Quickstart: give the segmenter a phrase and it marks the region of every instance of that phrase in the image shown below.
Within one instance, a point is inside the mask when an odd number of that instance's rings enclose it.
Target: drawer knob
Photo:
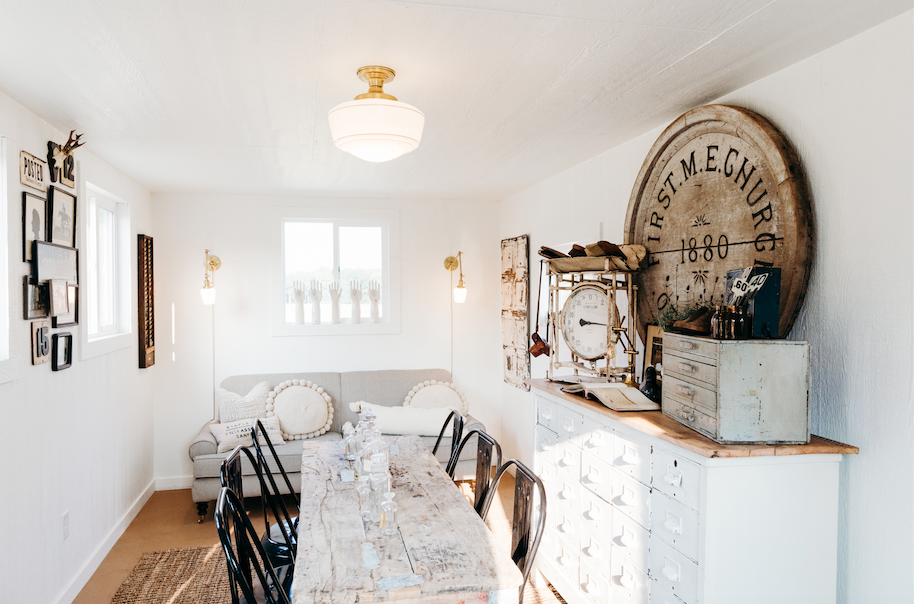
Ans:
[[[633,547],[634,543],[634,539],[633,535],[627,528],[623,527],[622,533],[619,540],[621,544],[625,547]]]
[[[681,519],[669,512],[667,514],[667,518],[663,525],[665,529],[672,533],[676,535],[681,535]]]
[[[637,451],[632,447],[625,445],[622,457],[622,461],[628,464],[638,464],[638,458]]]
[[[570,500],[574,499],[574,492],[570,490],[566,487],[566,488],[562,490],[561,494],[563,499]]]
[[[679,349],[692,350],[696,348],[696,346],[694,343],[685,341],[680,341],[678,344]]]
[[[572,561],[570,557],[565,553],[563,552],[559,559],[559,563],[563,566],[571,566]]]
[[[600,478],[599,471],[595,469],[591,469],[591,471],[586,476],[587,481],[592,484],[598,484],[601,482]]]
[[[634,589],[634,578],[632,573],[623,567],[622,570],[622,574],[620,577],[620,584],[624,587],[630,589]]]
[[[674,487],[678,487],[681,486],[682,480],[682,471],[677,469],[672,466],[668,466],[667,471],[664,477],[664,481]]]
[[[694,409],[689,409],[688,412],[684,409],[680,409],[679,412],[680,417],[690,422],[694,422],[696,418]]]
[[[587,582],[582,585],[582,590],[589,594],[592,594],[599,590],[596,589],[596,584],[587,576]]]
[[[590,509],[586,513],[587,517],[592,520],[598,521],[598,520],[602,519],[602,515],[596,507],[592,503]]]
[[[569,534],[573,534],[573,525],[565,519],[562,523],[558,528],[564,533]]]
[[[574,425],[573,420],[569,419],[571,418],[566,418],[566,419],[563,425],[565,431],[569,432],[573,432],[574,430]]]
[[[620,495],[619,499],[621,503],[627,506],[635,506],[635,500],[633,496],[628,492],[624,492]]]
[[[590,544],[586,549],[587,555],[593,558],[597,558],[601,557],[600,547],[595,543],[592,540]]]
[[[663,576],[672,582],[680,582],[680,572],[681,570],[679,564],[669,558],[665,558],[664,565],[662,571]]]
[[[547,451],[552,450],[552,446],[549,442],[544,440],[545,441],[542,441],[540,446],[543,451]]]
[[[679,384],[678,387],[679,391],[686,396],[691,397],[695,397],[695,390],[687,386]]]
[[[697,367],[693,365],[686,363],[679,363],[679,369],[684,372],[687,372],[694,373],[697,371]]]

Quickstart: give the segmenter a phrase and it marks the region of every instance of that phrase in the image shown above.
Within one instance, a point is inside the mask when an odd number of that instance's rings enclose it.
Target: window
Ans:
[[[274,323],[274,335],[312,335],[342,333],[393,333],[399,331],[398,303],[398,215],[396,211],[380,210],[333,210],[277,208],[280,229],[277,279],[279,302],[279,317]],[[297,324],[295,288],[298,282],[304,290],[304,324]],[[332,324],[332,301],[330,293],[332,284],[339,284],[339,324]],[[379,284],[378,323],[371,320],[372,303],[369,291],[370,284]],[[358,322],[354,321],[352,309],[351,283],[356,283],[362,292],[358,307],[360,316]],[[311,299],[311,282],[320,284],[320,299]],[[312,313],[315,303],[320,309],[320,325],[312,324]]]
[[[85,218],[84,243],[80,252],[80,260],[85,262],[85,279],[81,287],[81,296],[85,311],[80,318],[86,328],[86,343],[109,340],[116,336],[131,333],[130,292],[130,213],[128,204],[90,183],[86,183],[84,211]],[[95,352],[90,345],[89,355],[81,353],[83,357],[104,353],[123,346],[116,344],[96,347]],[[129,345],[129,339],[124,338],[123,345]]]

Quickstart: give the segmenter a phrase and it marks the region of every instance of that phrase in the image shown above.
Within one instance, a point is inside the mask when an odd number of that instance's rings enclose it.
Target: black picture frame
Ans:
[[[59,279],[78,284],[78,251],[74,248],[41,241],[33,241],[33,248],[32,272],[34,280],[42,282],[54,279]]]
[[[65,190],[51,185],[48,190],[47,208],[48,208],[46,241],[59,245],[76,248],[77,228],[77,197]]]
[[[51,359],[53,371],[59,371],[70,367],[72,363],[72,341],[73,343],[72,333],[68,332],[60,332],[52,335],[52,352]]]
[[[49,315],[49,293],[48,284],[34,281],[28,276],[24,276],[23,318],[26,320],[47,319]]]
[[[31,193],[23,191],[22,196],[22,220],[23,262],[31,262],[32,240],[47,241],[47,200]]]
[[[51,318],[53,328],[76,326],[79,324],[79,318],[78,285],[74,283],[67,283],[68,298],[70,311],[67,314]]]

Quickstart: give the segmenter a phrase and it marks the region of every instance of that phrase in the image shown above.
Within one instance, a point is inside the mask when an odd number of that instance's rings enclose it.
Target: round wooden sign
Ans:
[[[763,117],[746,109],[711,104],[684,113],[662,133],[647,156],[633,188],[626,219],[626,242],[644,245],[648,253],[637,276],[639,326],[643,339],[646,324],[656,323],[668,307],[721,304],[726,296],[726,271],[753,266],[781,268],[780,335],[787,336],[802,305],[807,288],[812,254],[812,225],[806,181],[797,156],[784,137]]]

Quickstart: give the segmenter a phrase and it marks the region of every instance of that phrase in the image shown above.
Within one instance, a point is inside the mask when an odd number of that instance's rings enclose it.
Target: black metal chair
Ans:
[[[260,542],[239,498],[231,488],[223,487],[217,500],[215,511],[215,522],[227,563],[232,600],[232,604],[291,604],[290,590],[293,573],[291,565],[275,568]],[[252,569],[256,575],[257,583],[252,580]]]
[[[289,518],[281,497],[270,491],[264,476],[264,469],[257,457],[244,447],[238,445],[223,462],[221,469],[221,485],[241,494],[243,506],[243,469],[242,462],[245,456],[253,468],[261,488],[261,497],[264,504],[263,509],[267,528],[260,542],[271,562],[275,566],[280,566],[294,564],[295,558],[297,538],[296,524],[290,521],[279,521],[274,525],[270,526],[268,507],[274,518],[281,519],[281,508],[285,513],[285,518]]]
[[[299,507],[296,499],[295,508],[296,516],[291,516],[286,505],[284,495],[278,487],[262,446],[266,444],[270,451],[274,464],[281,474],[289,494],[295,495],[295,490],[261,421],[257,420],[251,430],[251,434],[259,465],[270,486],[272,495],[282,516],[278,517],[274,516],[276,522],[272,525],[267,514],[266,499],[271,495],[262,491],[261,496],[263,505],[266,528],[264,539],[268,538],[278,545],[281,536],[278,524],[284,522],[288,528],[292,538],[293,551],[297,544],[297,534]],[[263,544],[269,551],[277,545]]]
[[[514,459],[510,459],[499,467],[493,480],[481,516],[484,521],[497,494],[498,486],[502,478],[511,465],[515,466],[515,484],[511,555],[515,563],[522,572],[523,581],[519,589],[519,604],[523,602],[524,589],[529,577],[545,526],[546,514],[546,494],[542,481],[525,465]],[[534,523],[535,492],[539,492],[539,515]]]
[[[453,424],[451,450],[446,467],[449,467],[452,458],[460,442],[464,426],[464,422],[463,418],[458,411],[453,410],[448,416],[442,427],[432,452],[433,455],[436,455],[446,430],[453,418]]]
[[[482,509],[485,503],[492,479],[493,453],[496,469],[502,466],[502,453],[499,443],[488,434],[480,430],[471,430],[463,439],[453,453],[447,468],[448,475],[453,479],[460,456],[465,446],[473,436],[477,436],[477,448],[476,481],[474,492],[474,509],[482,516]]]

